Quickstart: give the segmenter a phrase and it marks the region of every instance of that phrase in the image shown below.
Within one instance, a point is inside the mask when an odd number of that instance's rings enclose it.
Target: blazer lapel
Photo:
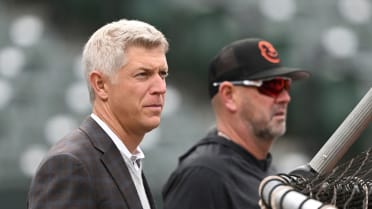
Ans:
[[[130,209],[143,209],[135,187],[128,169],[120,153],[115,146],[111,146],[111,149],[107,150],[101,158],[103,163],[111,174],[114,180],[127,201],[128,205]]]
[[[107,170],[111,175],[113,179],[127,203],[129,209],[143,209],[135,187],[128,169],[119,151],[115,145],[109,137],[99,125],[89,116],[82,124],[80,128],[89,135],[93,145],[102,152],[101,160]]]
[[[154,197],[153,199],[150,189],[150,188],[144,174],[142,172],[142,177],[144,186],[146,193],[150,206],[152,209],[156,209],[156,205],[154,201]]]

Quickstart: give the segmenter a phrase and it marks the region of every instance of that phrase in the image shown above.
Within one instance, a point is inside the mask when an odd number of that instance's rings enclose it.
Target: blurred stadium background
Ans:
[[[143,142],[143,148],[146,154],[145,169],[160,209],[161,205],[161,188],[176,165],[178,156],[203,135],[213,124],[214,119],[209,106],[206,82],[208,62],[222,46],[234,40],[245,37],[261,37],[274,43],[285,65],[308,69],[313,75],[311,79],[294,85],[292,91],[292,101],[289,109],[288,128],[287,134],[275,143],[273,150],[275,162],[282,173],[307,162],[313,156],[360,100],[372,85],[372,0],[232,0],[228,1],[222,0],[112,0],[108,1],[90,0],[0,0],[0,196],[1,208],[8,209],[26,208],[26,196],[30,180],[40,160],[51,145],[63,135],[79,125],[80,121],[90,112],[87,90],[81,74],[80,55],[83,45],[91,33],[104,24],[120,18],[138,19],[149,22],[166,34],[171,46],[168,56],[170,71],[165,110],[161,126],[147,135]],[[372,131],[369,126],[344,158],[371,147]]]

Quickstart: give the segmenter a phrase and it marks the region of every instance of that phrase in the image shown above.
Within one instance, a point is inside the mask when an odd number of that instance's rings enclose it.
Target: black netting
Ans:
[[[281,174],[279,175],[288,179],[288,184],[303,194],[327,204],[332,204],[339,208],[356,209],[372,208],[372,147],[369,150],[360,154],[347,162],[340,165],[333,169],[331,173],[326,175],[312,175],[306,176]]]

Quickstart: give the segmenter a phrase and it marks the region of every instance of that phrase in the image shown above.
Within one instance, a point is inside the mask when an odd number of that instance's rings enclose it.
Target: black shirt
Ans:
[[[216,131],[213,131],[191,148],[183,155],[179,159],[179,164],[168,180],[163,189],[164,209],[259,209],[258,200],[259,200],[258,189],[260,183],[263,178],[269,175],[273,175],[275,171],[271,166],[271,154],[264,160],[258,160],[243,148],[233,142],[218,135]]]

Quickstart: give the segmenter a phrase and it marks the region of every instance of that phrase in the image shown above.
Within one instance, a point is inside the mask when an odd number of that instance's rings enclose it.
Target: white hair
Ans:
[[[127,61],[125,55],[126,49],[131,46],[136,46],[150,48],[162,46],[167,53],[169,46],[168,42],[163,34],[153,26],[143,21],[122,19],[117,21],[106,24],[93,33],[85,45],[82,56],[82,61],[84,69],[84,74],[88,84],[88,88],[91,102],[95,99],[95,95],[89,81],[89,76],[92,71],[95,70],[99,71],[106,75],[111,76],[115,75],[117,71],[125,65]]]

